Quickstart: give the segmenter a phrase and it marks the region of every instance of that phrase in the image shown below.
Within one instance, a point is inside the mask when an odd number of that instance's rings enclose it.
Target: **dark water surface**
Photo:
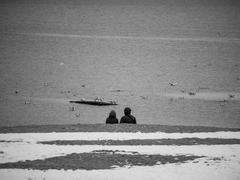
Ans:
[[[0,116],[0,126],[7,126],[37,124],[103,123],[111,109],[116,110],[119,118],[123,115],[124,106],[130,106],[139,123],[150,124],[193,125],[229,127],[240,127],[240,100],[232,98],[226,101],[218,100],[170,98],[165,96],[166,93],[199,92],[206,92],[211,93],[222,92],[227,94],[240,93],[240,4],[238,0],[227,1],[221,0],[199,1],[172,0],[164,1],[152,0],[148,1],[136,0],[120,1],[114,0],[48,1],[43,0],[39,1],[0,1],[0,8]],[[108,100],[115,99],[120,105],[112,107],[100,107],[81,105],[72,105],[67,102],[71,99],[93,99],[100,96]],[[173,87],[168,83],[174,83]]]

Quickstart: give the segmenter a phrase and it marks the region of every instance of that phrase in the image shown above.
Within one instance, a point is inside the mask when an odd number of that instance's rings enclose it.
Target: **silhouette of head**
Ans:
[[[131,113],[131,109],[128,107],[127,106],[124,110],[124,114],[126,115],[130,115]]]
[[[112,118],[116,118],[116,113],[113,109],[109,114],[109,117]]]

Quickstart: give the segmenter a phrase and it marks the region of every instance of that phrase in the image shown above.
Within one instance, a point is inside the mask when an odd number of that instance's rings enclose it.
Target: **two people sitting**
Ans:
[[[132,115],[131,114],[131,109],[128,107],[127,106],[124,110],[124,116],[121,118],[120,123],[123,123],[136,124],[136,118]],[[109,116],[106,120],[106,124],[117,124],[118,122],[118,120],[116,116],[116,112],[113,110],[112,110],[109,115]]]

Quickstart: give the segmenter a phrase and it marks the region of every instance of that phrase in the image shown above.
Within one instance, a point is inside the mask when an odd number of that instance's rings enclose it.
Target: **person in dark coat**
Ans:
[[[135,117],[131,115],[131,109],[128,107],[127,106],[124,110],[124,114],[126,114],[121,118],[120,123],[125,123],[136,124],[136,118]]]
[[[116,117],[116,113],[113,109],[109,114],[109,116],[106,120],[106,124],[117,124],[118,123],[118,119]]]

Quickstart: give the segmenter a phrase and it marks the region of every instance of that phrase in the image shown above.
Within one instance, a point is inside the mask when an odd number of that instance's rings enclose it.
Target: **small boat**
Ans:
[[[91,100],[79,100],[75,101],[73,100],[71,101],[70,102],[70,103],[85,104],[92,105],[101,106],[116,105],[118,104],[114,101],[105,101]]]

